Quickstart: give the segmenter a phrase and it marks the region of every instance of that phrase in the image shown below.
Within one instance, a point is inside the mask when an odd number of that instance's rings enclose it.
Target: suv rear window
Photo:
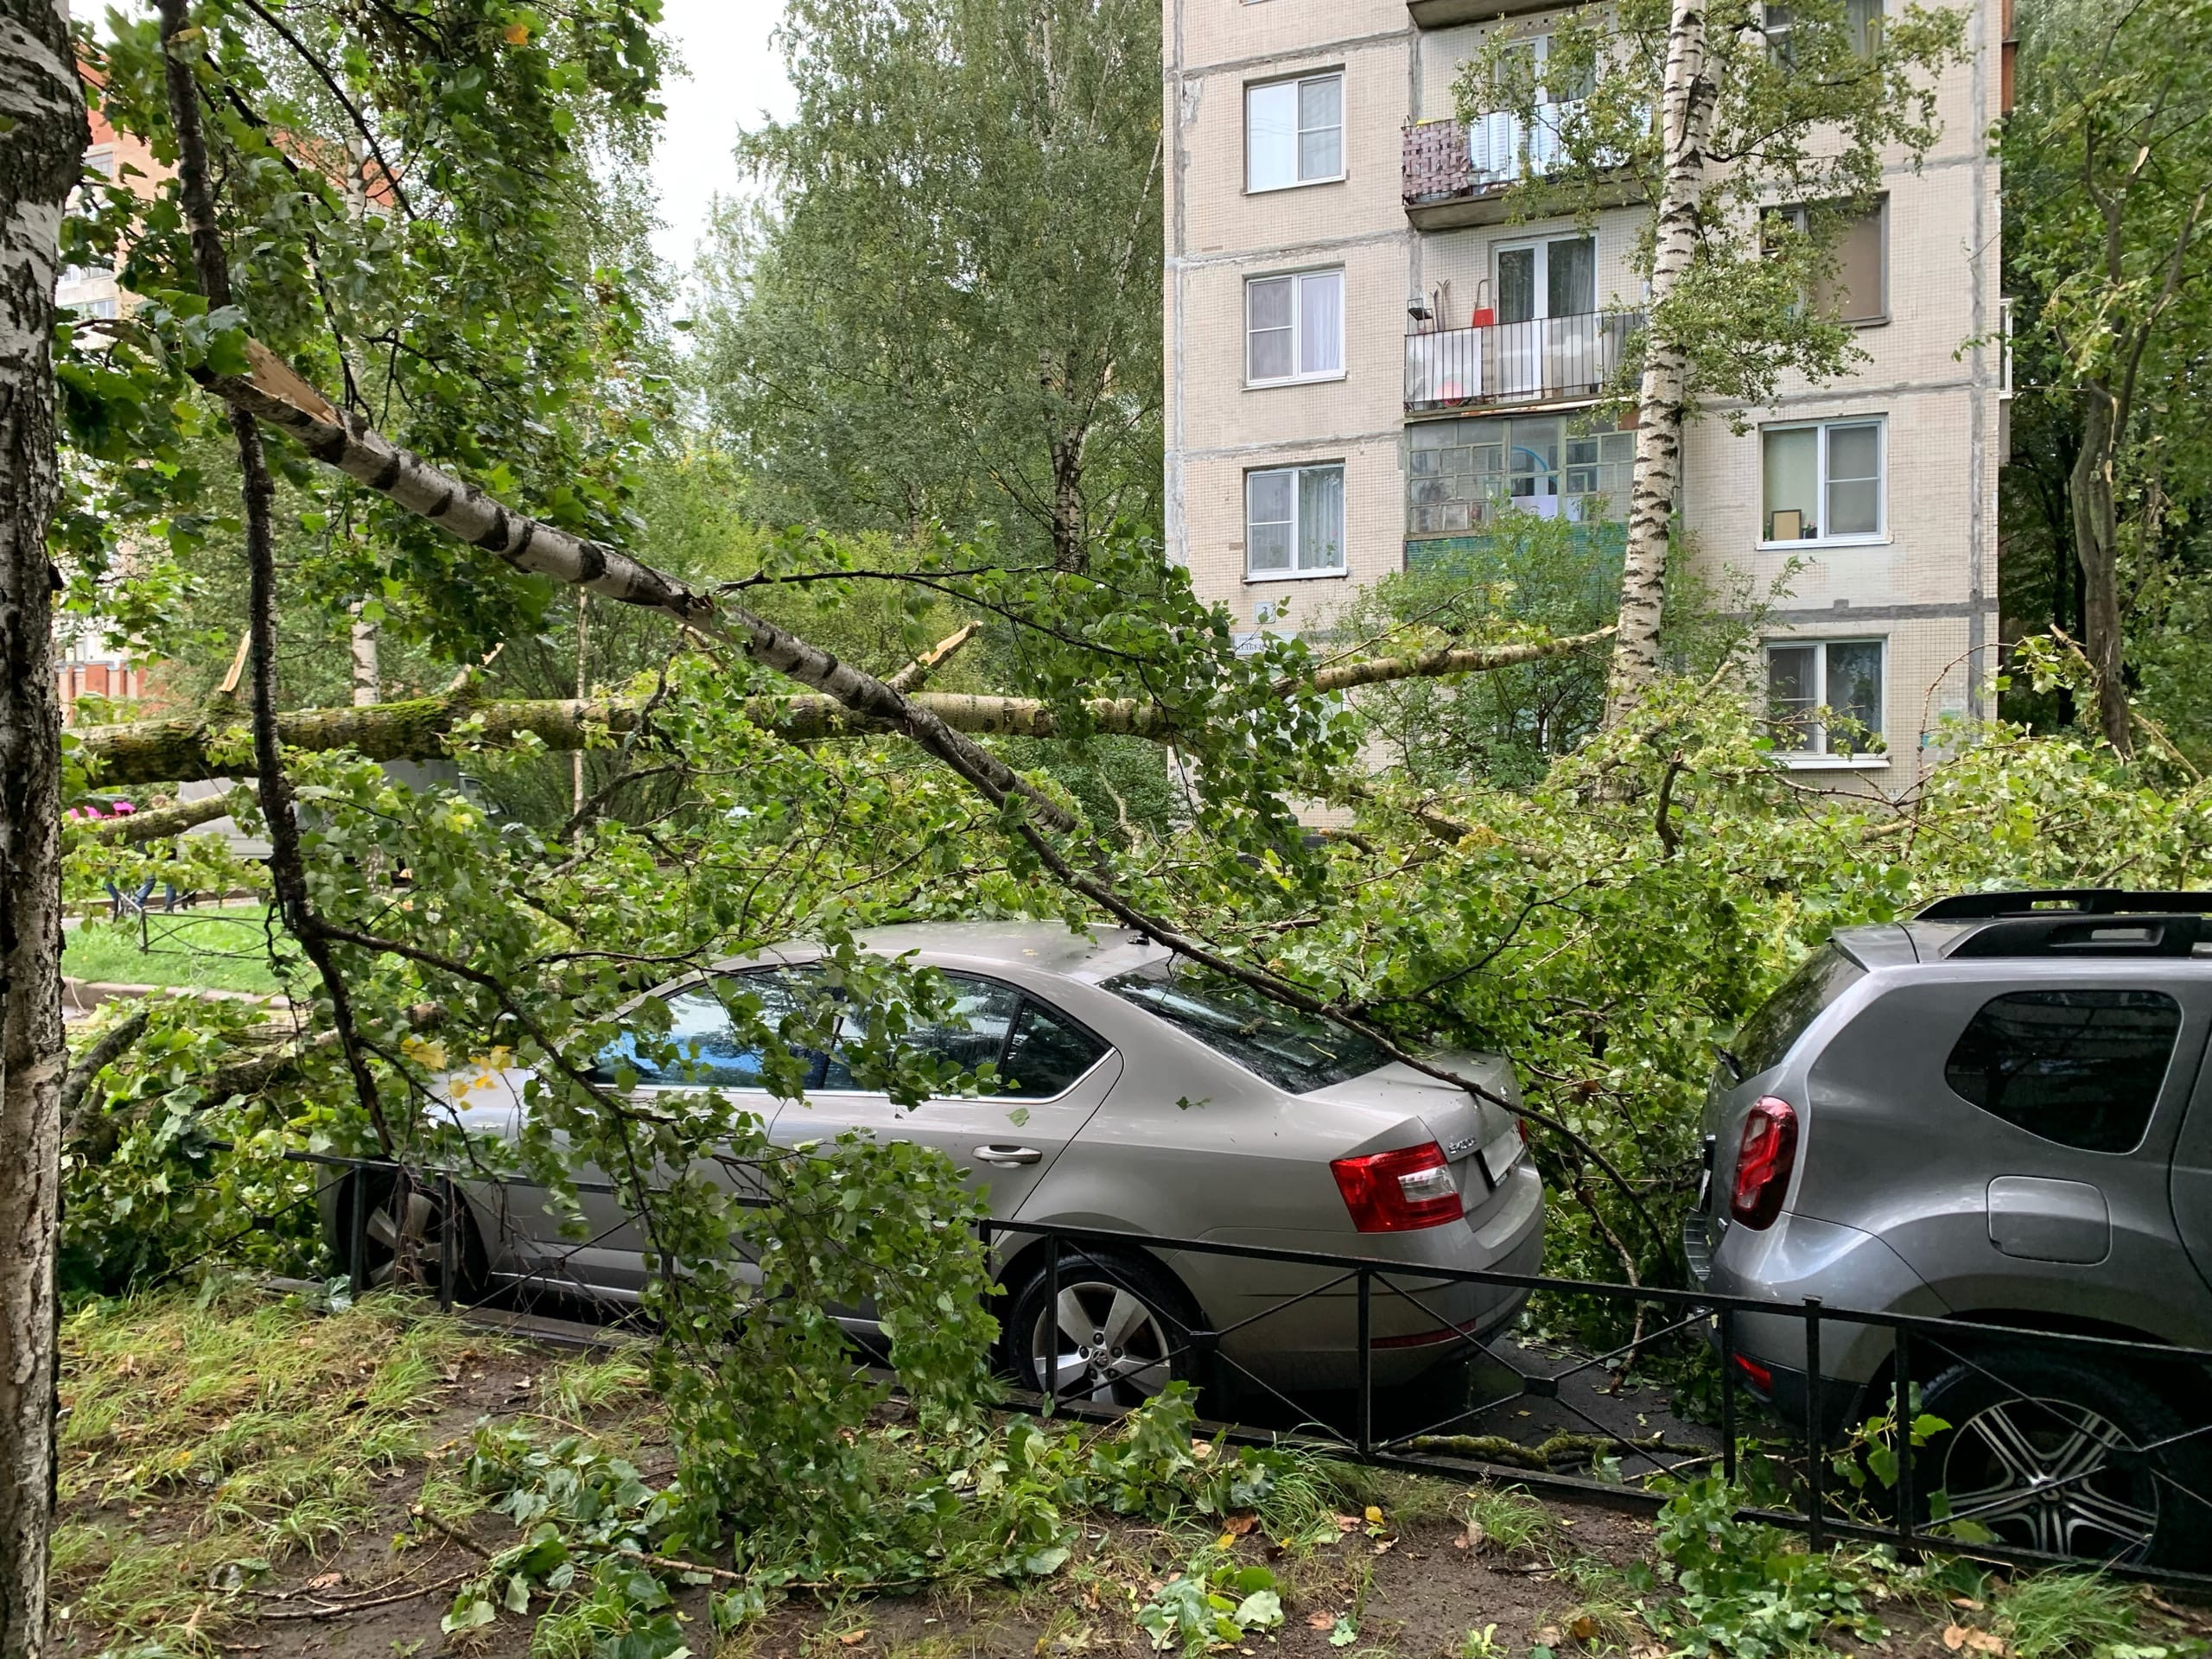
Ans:
[[[1732,1052],[1746,1079],[1778,1065],[1813,1020],[1840,994],[1865,975],[1865,969],[1831,943],[1815,950],[1740,1027]]]
[[[2073,989],[2010,993],[1986,1003],[1961,1036],[1945,1066],[1950,1089],[1974,1105],[2041,1138],[2088,1152],[2124,1153],[2142,1139],[2175,1047],[2182,1017],[2176,1000],[2161,993],[2137,990]]]
[[[1278,1004],[1234,982],[1185,964],[1164,964],[1133,971],[1104,982],[1104,988],[1175,1025],[1277,1087],[1294,1094],[1305,1094],[1374,1071],[1389,1063],[1389,1056],[1370,1039],[1335,1023],[1307,1015]]]

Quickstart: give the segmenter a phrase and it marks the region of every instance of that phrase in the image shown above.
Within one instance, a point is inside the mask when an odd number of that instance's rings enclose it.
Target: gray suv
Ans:
[[[1719,1293],[1792,1304],[1925,1316],[1959,1324],[1957,1339],[1916,1338],[1908,1349],[1923,1409],[1950,1425],[1922,1452],[1924,1484],[2006,1544],[2115,1560],[2202,1560],[2212,1532],[2210,1435],[2212,1389],[2202,1368],[1974,1333],[1976,1326],[2119,1337],[2163,1345],[2212,1346],[2212,893],[2078,891],[1971,894],[1938,901],[1906,923],[1842,930],[1809,958],[1723,1049],[1703,1119],[1707,1172],[1684,1240],[1694,1282]],[[1897,1344],[1886,1327],[1821,1321],[1820,1364],[1827,1433],[1889,1408]],[[1735,1377],[1795,1425],[1806,1421],[1806,1320],[1743,1313],[1732,1332]]]

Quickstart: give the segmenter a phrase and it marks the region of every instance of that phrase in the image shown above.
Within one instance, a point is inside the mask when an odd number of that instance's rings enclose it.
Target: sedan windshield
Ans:
[[[1343,1026],[1293,1010],[1220,976],[1185,964],[1160,964],[1107,980],[1103,988],[1169,1021],[1281,1089],[1294,1094],[1308,1093],[1373,1071],[1389,1063],[1388,1055],[1370,1039]]]

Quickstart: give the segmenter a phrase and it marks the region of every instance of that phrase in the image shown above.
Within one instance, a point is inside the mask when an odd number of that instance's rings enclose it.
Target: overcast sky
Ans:
[[[707,226],[714,196],[734,194],[744,187],[733,153],[737,133],[772,119],[788,119],[794,112],[794,96],[770,36],[782,16],[782,0],[664,0],[663,18],[688,67],[683,78],[669,78],[662,92],[668,113],[653,167],[663,227],[654,238],[657,252],[678,267],[688,267]]]

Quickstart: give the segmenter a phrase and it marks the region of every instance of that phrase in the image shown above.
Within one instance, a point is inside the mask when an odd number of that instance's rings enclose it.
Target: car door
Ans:
[[[934,1097],[912,1109],[897,1105],[885,1094],[859,1088],[835,1054],[805,1103],[786,1103],[777,1117],[772,1137],[784,1147],[857,1128],[887,1140],[907,1141],[937,1148],[968,1173],[970,1188],[986,1194],[993,1216],[1009,1218],[1104,1098],[1120,1071],[1120,1058],[1103,1039],[1059,1009],[1010,984],[970,973],[947,973],[955,1003],[949,1020],[917,1029],[911,1040],[966,1070],[995,1063],[1003,1087],[994,1096]]]
[[[801,1006],[805,987],[791,969],[761,968],[653,995],[668,1010],[667,1036],[657,1044],[627,1031],[602,1051],[590,1075],[594,1083],[614,1088],[633,1075],[629,1097],[645,1104],[663,1093],[717,1089],[742,1108],[772,1121],[778,1103],[764,1087],[760,1052],[739,1039],[723,997],[734,993],[756,996],[771,1023]],[[583,1237],[570,1237],[544,1188],[523,1185],[510,1197],[509,1217],[531,1240],[535,1275],[553,1285],[567,1281],[589,1291],[632,1297],[645,1287],[650,1229],[625,1203],[607,1174],[594,1165],[575,1166]],[[715,1179],[728,1191],[758,1190],[738,1164],[718,1163],[711,1168]],[[816,1055],[808,1081],[820,1076],[821,1056]],[[740,1277],[758,1278],[747,1271],[747,1256],[741,1262]]]
[[[2208,1052],[2196,1077],[2190,1103],[2176,1144],[2168,1190],[2177,1232],[2203,1283],[2187,1300],[2205,1310],[2205,1326],[2212,1329],[2212,1300],[2203,1293],[2212,1287],[2212,1050]]]

